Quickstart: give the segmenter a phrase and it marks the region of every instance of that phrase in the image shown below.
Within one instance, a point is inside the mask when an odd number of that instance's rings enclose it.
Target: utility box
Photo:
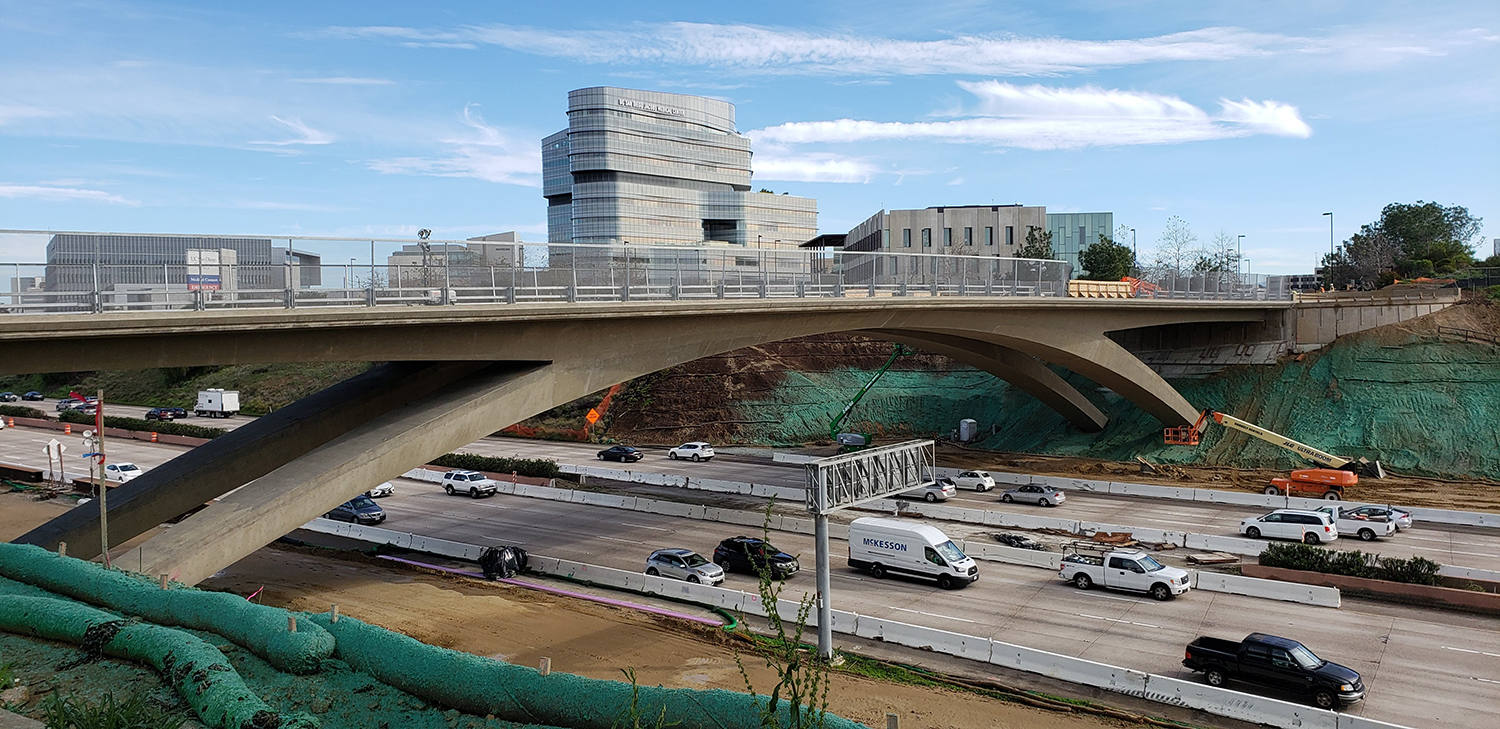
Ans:
[[[197,416],[225,418],[238,414],[240,407],[239,392],[215,388],[201,391],[200,390],[194,411]]]
[[[978,433],[977,428],[977,422],[973,419],[962,419],[959,424],[958,435],[958,440],[965,443],[974,441],[977,437]]]

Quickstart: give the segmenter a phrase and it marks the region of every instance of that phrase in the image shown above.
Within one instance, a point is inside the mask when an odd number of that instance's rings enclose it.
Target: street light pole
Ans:
[[[1330,257],[1335,253],[1335,247],[1334,242],[1335,238],[1334,231],[1334,212],[1326,212],[1321,214],[1330,218]]]

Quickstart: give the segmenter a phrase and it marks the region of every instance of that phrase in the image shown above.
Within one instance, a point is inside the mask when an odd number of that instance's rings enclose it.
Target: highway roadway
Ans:
[[[256,417],[247,415],[237,415],[226,418],[199,417],[191,414],[194,402],[190,401],[178,404],[162,403],[160,407],[175,406],[183,407],[189,411],[189,417],[178,421],[190,424],[231,430],[253,421]],[[106,400],[105,415],[143,419],[146,412],[154,406],[142,406],[113,403]],[[58,400],[54,398],[47,398],[41,401],[21,401],[0,404],[16,406],[29,407],[43,411],[49,419],[56,419],[58,414],[56,407]]]
[[[833,542],[833,603],[838,609],[979,636],[1181,678],[1191,677],[1180,665],[1184,645],[1201,634],[1237,639],[1251,632],[1264,631],[1303,640],[1322,656],[1361,671],[1371,697],[1351,712],[1411,726],[1485,726],[1500,700],[1500,632],[1492,618],[1395,606],[1355,604],[1333,609],[1198,591],[1165,604],[1123,593],[1075,590],[1050,571],[981,561],[981,581],[963,590],[945,592],[923,581],[878,580],[844,566],[844,544]],[[623,569],[640,570],[652,549],[685,546],[708,556],[720,539],[755,530],[750,528],[599,507],[501,495],[477,500],[443,494],[438,485],[399,479],[396,494],[379,502],[389,515],[383,527],[474,543],[513,544],[539,554]],[[795,600],[814,587],[812,538],[778,531],[771,537],[779,548],[798,555],[804,570],[787,582],[784,596]],[[724,586],[753,592],[756,586],[750,576],[734,574]],[[943,525],[950,536],[961,537],[977,530],[959,525]]]
[[[982,494],[963,490],[948,504],[963,507],[1225,536],[1239,536],[1238,527],[1242,519],[1269,512],[1263,508],[1067,491],[1067,501],[1059,507],[1045,508],[1024,504],[1001,504],[999,493],[1008,487],[999,483],[994,491]],[[626,464],[596,461],[597,445],[504,438],[487,438],[464,447],[462,451],[498,456],[554,459],[565,464],[601,466],[646,472],[683,475],[797,488],[803,487],[803,468],[756,459],[718,457],[706,464],[668,460],[665,450],[641,448],[646,455],[641,462]],[[1421,556],[1439,563],[1500,571],[1500,530],[1416,522],[1415,528],[1369,543],[1348,536],[1328,546],[1340,549],[1354,549],[1396,557]]]
[[[1360,670],[1370,688],[1370,698],[1352,712],[1411,726],[1485,726],[1500,700],[1500,630],[1493,618],[1352,600],[1338,610],[1199,591],[1163,604],[1128,594],[1077,590],[1057,580],[1051,571],[982,562],[980,581],[967,589],[947,593],[923,582],[874,579],[842,565],[843,545],[835,540],[832,581],[835,608],[1009,642],[1171,676],[1189,677],[1179,664],[1183,646],[1201,633],[1234,639],[1258,630],[1304,640],[1322,656]],[[594,506],[503,496],[477,500],[446,496],[437,485],[398,479],[396,495],[379,501],[390,516],[384,527],[479,543],[518,544],[536,553],[624,569],[640,569],[651,549],[681,545],[709,555],[719,540],[754,529]],[[1089,495],[1071,499],[1067,506],[1044,510],[1022,505],[1004,505],[1005,510],[1155,526],[1168,520],[1179,522],[1174,528],[1213,533],[1213,527],[1238,523],[1234,510],[1196,503]],[[636,469],[783,485],[797,484],[801,469],[731,459],[698,464],[671,461],[653,451]],[[597,446],[487,438],[463,450],[497,455],[557,458],[565,462],[588,462]],[[0,461],[45,466],[41,446],[56,433],[19,427],[0,431]],[[130,460],[145,468],[154,467],[186,449],[174,446],[117,440],[111,445],[112,461]],[[804,535],[775,533],[777,546],[800,556],[805,570],[788,582],[788,596],[805,594],[814,585],[812,541]],[[1388,545],[1415,536],[1475,542],[1474,555],[1500,560],[1500,540],[1485,534],[1440,530],[1421,524]],[[1000,509],[996,494],[964,494],[963,505]],[[981,528],[947,522],[941,527],[955,539],[980,534]],[[753,580],[733,574],[725,586],[753,592]]]

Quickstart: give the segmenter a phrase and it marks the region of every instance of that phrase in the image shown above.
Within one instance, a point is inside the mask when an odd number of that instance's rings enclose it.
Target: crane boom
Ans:
[[[838,441],[839,427],[855,407],[900,356],[908,352],[903,345],[896,344],[891,355],[872,377],[846,406],[843,410],[830,424],[830,440]]]
[[[1214,421],[1228,428],[1246,433],[1269,443],[1294,452],[1322,467],[1341,470],[1352,461],[1330,454],[1248,422],[1214,410],[1212,414]]]

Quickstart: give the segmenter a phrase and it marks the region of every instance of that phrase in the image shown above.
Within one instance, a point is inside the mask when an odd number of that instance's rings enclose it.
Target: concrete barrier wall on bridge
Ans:
[[[1198,709],[1212,714],[1262,724],[1320,729],[1402,729],[1395,725],[1367,720],[1349,721],[1334,712],[1119,667],[980,637],[836,610],[831,625],[834,632],[959,657],[1152,700]],[[695,584],[538,555],[531,555],[531,567],[534,572],[584,581],[603,586],[764,617],[768,614],[759,596],[730,589]],[[318,518],[304,528],[379,543],[418,544],[439,549],[432,554],[476,553],[482,547],[429,539],[388,529],[356,526]],[[778,601],[777,608],[783,620],[794,619],[801,605],[793,601]],[[808,625],[816,625],[816,612],[811,611]]]

